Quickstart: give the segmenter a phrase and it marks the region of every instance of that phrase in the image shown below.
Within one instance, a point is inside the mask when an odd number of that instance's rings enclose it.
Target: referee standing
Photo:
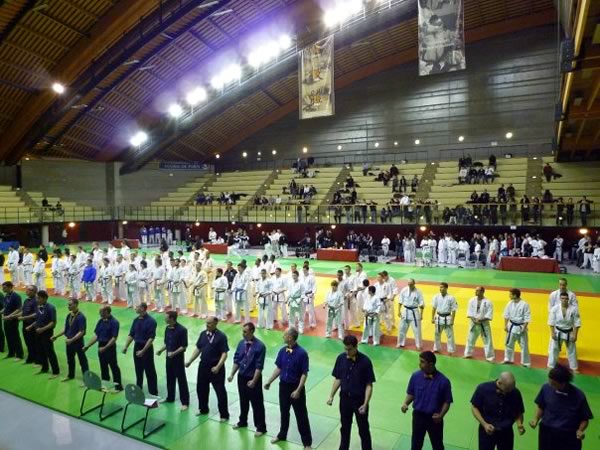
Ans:
[[[154,318],[147,314],[147,303],[142,303],[137,306],[136,311],[138,316],[133,322],[123,350],[125,355],[131,342],[134,342],[134,362],[136,377],[136,384],[143,389],[143,378],[145,372],[148,385],[148,391],[151,395],[158,396],[157,374],[154,361],[153,344],[156,337],[156,332],[157,324]]]
[[[189,407],[189,391],[186,374],[184,357],[185,351],[188,345],[188,330],[177,322],[177,311],[168,311],[166,314],[166,321],[167,327],[165,331],[164,342],[164,346],[156,353],[159,357],[165,350],[167,351],[166,364],[167,392],[168,394],[165,402],[170,403],[175,402],[175,397],[176,383],[178,383],[181,403],[181,411],[186,411]]]
[[[237,381],[240,400],[240,415],[238,423],[233,426],[234,429],[247,427],[247,422],[249,407],[252,406],[254,423],[256,428],[255,437],[260,437],[266,433],[265,411],[262,382],[262,371],[264,367],[264,362],[266,354],[266,349],[264,344],[254,336],[255,326],[251,321],[243,325],[243,338],[238,345],[234,357],[234,362],[231,374],[228,378],[228,382],[232,382],[235,374],[238,373]]]
[[[118,321],[111,315],[111,306],[104,306],[100,308],[100,319],[97,323],[95,328],[94,335],[83,349],[86,351],[98,341],[98,357],[100,365],[101,375],[102,380],[110,382],[109,367],[112,372],[114,386],[116,391],[122,391],[121,373],[118,365],[117,358],[116,344],[120,326]]]
[[[435,368],[436,356],[432,351],[425,351],[419,354],[419,364],[420,370],[413,373],[409,381],[406,397],[401,408],[402,413],[406,413],[410,404],[413,403],[412,436],[412,450],[422,450],[426,432],[430,439],[432,450],[444,450],[443,439],[443,419],[448,411],[453,400],[450,381],[440,372]]]
[[[343,340],[345,352],[338,356],[332,373],[334,381],[327,404],[331,406],[337,391],[341,388],[339,405],[341,420],[341,433],[340,450],[349,450],[353,416],[356,416],[361,442],[361,450],[372,450],[372,444],[368,420],[368,407],[372,394],[375,377],[372,364],[369,358],[357,350],[358,340],[354,335],[346,335]]]
[[[312,442],[312,435],[307,411],[305,385],[309,369],[309,358],[307,352],[297,344],[298,332],[294,327],[290,327],[283,335],[286,346],[280,349],[275,362],[276,367],[270,378],[264,386],[267,391],[275,379],[280,377],[279,388],[279,402],[281,422],[279,434],[270,441],[274,443],[286,440],[289,427],[290,413],[290,408],[293,407],[298,427],[305,450],[311,448]]]
[[[17,360],[21,360],[23,358],[24,354],[18,328],[18,318],[21,313],[22,304],[21,297],[13,290],[14,286],[11,281],[7,281],[2,284],[2,289],[5,295],[5,296],[2,320],[4,321],[4,328],[8,349],[8,353],[5,359],[13,357]]]

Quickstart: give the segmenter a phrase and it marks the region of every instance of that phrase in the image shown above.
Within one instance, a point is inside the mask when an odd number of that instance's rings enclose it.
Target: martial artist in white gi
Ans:
[[[572,306],[578,307],[578,303],[576,295],[574,292],[568,289],[568,282],[566,278],[559,278],[559,289],[556,290],[550,293],[548,300],[548,313],[557,305],[561,303],[560,297],[562,293],[567,293],[569,300],[569,305]]]
[[[117,255],[114,264],[113,269],[113,273],[115,288],[115,298],[122,300],[126,300],[125,277],[128,270],[128,263],[124,259],[122,255]]]
[[[304,330],[304,320],[302,320],[302,299],[304,292],[304,288],[303,284],[299,279],[299,275],[297,271],[292,271],[292,279],[287,288],[287,303],[289,315],[289,326],[297,329],[300,334],[302,334]]]
[[[437,245],[438,245],[438,255],[437,253],[438,258],[437,260],[439,264],[445,264],[448,262],[447,247],[447,241],[445,235],[444,237],[440,239]]]
[[[9,251],[7,259],[7,267],[10,273],[11,281],[15,287],[19,284],[18,274],[19,260],[19,254],[17,250],[13,247],[9,247]]]
[[[395,319],[393,315],[393,310],[390,304],[391,299],[393,296],[390,291],[390,286],[385,280],[383,273],[381,271],[377,276],[377,281],[374,285],[375,293],[381,304],[381,316],[380,320],[383,319],[388,333],[390,333]],[[362,304],[369,298],[368,288],[365,289]]]
[[[164,293],[164,289],[166,281],[166,272],[162,264],[162,261],[160,257],[156,257],[154,261],[154,267],[152,271],[152,285],[153,297],[155,306],[153,311],[157,311],[161,313],[164,311],[165,303]]]
[[[56,295],[64,295],[65,291],[64,278],[63,274],[64,270],[64,262],[60,251],[55,251],[52,261],[51,270],[51,274],[53,279],[54,293]]]
[[[32,276],[33,272],[33,262],[34,264],[33,255],[29,252],[28,248],[25,248],[23,255],[22,263],[21,263],[23,271],[23,280],[25,285],[28,286],[33,284]]]
[[[337,328],[338,338],[343,340],[344,336],[343,319],[343,313],[344,299],[343,295],[339,289],[339,281],[334,279],[331,283],[331,289],[327,294],[325,303],[323,304],[323,308],[327,310],[326,332],[325,337],[330,338],[332,334],[334,327]]]
[[[385,306],[386,312],[386,326],[389,334],[395,327],[395,319],[396,315],[395,310],[395,298],[398,294],[398,288],[395,279],[389,275],[385,270],[381,272],[384,281],[387,286],[386,294],[387,296],[387,302]]]
[[[129,269],[124,276],[124,280],[126,288],[126,292],[127,308],[135,308],[139,303],[138,298],[139,278],[137,270],[134,264],[129,264]]]
[[[391,242],[389,238],[385,235],[384,235],[381,241],[381,246],[384,258],[387,258],[388,256]]]
[[[39,254],[33,267],[34,286],[35,285],[38,291],[42,290],[46,290],[45,282],[46,276],[45,261],[39,257]],[[4,270],[1,267],[0,270]]]
[[[448,264],[452,265],[456,265],[457,263],[458,242],[455,240],[453,236],[449,236],[448,242],[447,245]]]
[[[480,286],[475,289],[475,296],[468,301],[467,316],[469,319],[469,330],[464,355],[465,358],[471,358],[473,353],[473,349],[479,336],[481,336],[484,344],[484,353],[486,360],[492,362],[495,358],[491,328],[490,322],[493,320],[493,303],[484,296],[485,292],[484,287]]]
[[[554,368],[558,360],[563,344],[565,344],[567,351],[567,356],[570,369],[577,373],[578,369],[578,363],[577,358],[576,343],[581,322],[579,311],[577,307],[569,303],[569,298],[568,293],[561,293],[560,299],[560,303],[551,309],[548,324],[551,330],[550,347],[547,366],[550,368]]]
[[[172,311],[178,309],[179,314],[188,314],[186,299],[182,292],[185,287],[181,271],[179,267],[179,260],[173,259],[171,262],[171,267],[167,273],[167,290],[169,294],[169,299]]]
[[[152,270],[148,268],[148,264],[146,260],[140,260],[139,264],[138,273],[138,303],[144,303],[149,304],[151,301],[150,288],[152,280]]]
[[[559,235],[553,239],[554,249],[553,258],[557,260],[560,264],[562,262],[563,256],[563,247],[564,239]]]
[[[303,266],[302,275],[300,279],[303,285],[302,308],[301,314],[302,316],[302,322],[304,322],[307,314],[308,316],[308,324],[311,329],[316,327],[316,318],[314,305],[316,293],[316,278],[311,274],[308,266]]]
[[[247,268],[244,260],[237,265],[238,271],[232,283],[232,290],[235,313],[235,319],[234,323],[241,323],[241,310],[244,309],[245,317],[244,323],[249,322],[250,318],[249,292],[251,283],[251,277],[250,272]]]
[[[423,296],[421,291],[415,287],[415,279],[408,279],[408,285],[400,291],[398,302],[399,306],[398,315],[400,318],[400,324],[397,345],[397,347],[404,347],[408,328],[412,328],[413,333],[417,350],[421,350],[422,330],[422,316],[425,305]]]
[[[374,346],[379,345],[381,336],[380,325],[380,316],[382,312],[383,305],[380,299],[377,295],[375,286],[369,286],[367,290],[367,295],[363,305],[363,310],[365,318],[365,323],[361,343],[368,344],[369,337],[372,337]]]
[[[102,303],[112,305],[114,296],[113,287],[113,267],[110,263],[109,258],[104,258],[103,265],[99,268],[98,272],[98,276],[100,288]]]
[[[272,293],[273,321],[278,320],[279,315],[278,314],[279,309],[281,309],[281,320],[284,324],[288,321],[286,293],[288,284],[288,280],[281,275],[281,268],[275,268],[275,274],[272,278]]]
[[[256,301],[258,308],[258,317],[257,328],[262,328],[273,329],[273,318],[272,295],[273,290],[272,283],[267,271],[264,267],[260,273],[260,278],[255,284],[255,291]]]
[[[432,322],[435,326],[433,352],[441,352],[441,338],[442,332],[445,332],[447,337],[447,352],[452,355],[455,351],[455,345],[453,325],[458,305],[455,297],[448,293],[448,284],[442,281],[439,288],[440,292],[433,297],[432,302]]]
[[[361,298],[361,294],[365,289],[363,282],[364,280],[369,279],[361,263],[357,263],[355,272],[352,278],[352,295],[348,304],[348,321],[346,325],[347,328],[354,327],[359,327],[361,324],[362,309]]]
[[[198,262],[195,265],[195,269],[192,276],[191,285],[193,301],[193,316],[195,317],[199,316],[203,319],[207,318],[208,312],[207,296],[208,276],[203,267],[202,263]]]
[[[520,298],[521,293],[519,289],[514,288],[510,290],[510,301],[504,310],[505,330],[507,334],[505,346],[505,350],[504,363],[514,363],[514,355],[515,343],[518,342],[521,348],[521,364],[525,367],[530,367],[530,358],[528,340],[528,325],[531,320],[531,315],[530,306]]]
[[[215,313],[216,317],[220,320],[226,320],[226,299],[228,286],[228,282],[227,278],[223,275],[223,271],[221,268],[217,268],[215,272],[215,278],[212,284],[212,292],[215,304]]]
[[[68,273],[68,289],[70,298],[78,298],[81,288],[81,274],[82,270],[79,266],[76,261],[76,255],[71,255],[69,263],[67,267]]]

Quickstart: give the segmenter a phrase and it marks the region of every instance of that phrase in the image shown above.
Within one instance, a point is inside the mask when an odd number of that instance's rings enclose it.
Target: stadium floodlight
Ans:
[[[374,148],[378,148],[380,144],[378,143],[380,142],[375,142],[374,146],[376,147]]]
[[[143,131],[138,131],[135,135],[131,137],[130,142],[131,146],[138,147],[145,143],[148,139],[148,134]]]
[[[338,145],[337,148],[337,150],[342,150],[343,146],[342,145]]]
[[[195,106],[204,101],[207,99],[207,95],[206,90],[201,87],[197,87],[187,94],[186,98],[186,102],[191,106]]]
[[[210,83],[212,87],[216,90],[220,90],[224,87],[225,83],[223,77],[220,75],[217,75],[213,76]]]
[[[414,141],[415,145],[420,145],[420,139],[417,139]]]
[[[272,150],[272,155],[276,155],[277,154],[277,150],[275,149]]]
[[[243,152],[242,155],[245,159],[248,155],[247,154],[247,153],[248,152]]]
[[[174,103],[169,106],[168,111],[169,115],[173,118],[177,119],[178,118],[183,114],[183,110],[181,106],[176,103]]]
[[[290,36],[286,34],[284,34],[279,37],[278,41],[279,47],[282,51],[290,48],[292,44],[292,40]]]
[[[220,159],[220,154],[217,153],[215,156],[216,159]]]
[[[464,135],[463,137],[462,135],[458,137],[458,141],[461,142],[463,142],[465,138],[464,139]]]
[[[513,137],[513,133],[511,132],[507,132],[506,135],[506,139],[511,139]]]
[[[251,52],[248,57],[248,64],[257,69],[262,65],[265,60],[264,56],[262,53],[262,47],[261,49]]]
[[[52,84],[52,90],[56,93],[60,95],[61,95],[65,92],[66,88],[65,87],[62,83],[56,82]]]
[[[225,84],[227,84],[238,80],[241,78],[242,70],[240,65],[236,64],[232,64],[228,66],[222,73],[222,77]]]

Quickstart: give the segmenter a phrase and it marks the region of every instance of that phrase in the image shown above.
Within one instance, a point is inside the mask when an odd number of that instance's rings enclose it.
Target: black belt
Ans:
[[[413,320],[416,328],[417,326],[418,328],[418,324],[414,310],[418,308],[416,307],[412,307],[404,306],[407,310],[411,311],[413,316]]]
[[[511,320],[509,320],[511,324],[511,325],[507,334],[506,342],[506,346],[509,343],[511,334],[512,334],[512,329],[516,326],[522,326],[525,324],[523,323],[518,323]]]
[[[567,329],[562,329],[558,327],[555,327],[557,330],[567,335],[567,337],[565,341],[567,346],[570,340],[570,335],[573,330],[573,328]],[[559,351],[561,346],[561,341],[560,334],[558,336]]]
[[[452,314],[450,313],[437,313],[438,318],[439,317],[443,317],[444,319],[444,326],[448,326],[447,321],[447,317],[448,317]],[[438,322],[438,324],[436,324],[438,331],[438,333],[441,333],[441,326]]]

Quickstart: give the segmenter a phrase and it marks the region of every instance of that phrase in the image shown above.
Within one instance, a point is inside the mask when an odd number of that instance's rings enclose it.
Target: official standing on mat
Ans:
[[[341,432],[340,450],[348,450],[350,446],[350,441],[353,416],[356,416],[362,450],[372,450],[372,443],[368,420],[369,404],[372,395],[375,378],[372,364],[369,358],[357,350],[358,340],[354,335],[347,335],[343,340],[345,352],[338,356],[332,373],[334,380],[330,395],[327,404],[331,406],[336,393],[340,388],[340,401],[339,406],[341,422]]]
[[[569,294],[563,291],[560,295],[560,303],[551,309],[548,324],[551,330],[551,335],[548,362],[548,367],[553,368],[556,364],[563,344],[566,346],[569,365],[570,369],[577,373],[578,367],[576,343],[581,322],[579,311],[577,306],[570,304]]]
[[[193,353],[186,365],[188,368],[196,358],[200,357],[196,384],[199,407],[198,415],[205,415],[209,413],[209,398],[210,384],[214,388],[217,397],[221,423],[229,420],[228,402],[227,393],[225,387],[225,378],[226,374],[225,363],[229,349],[227,337],[224,333],[217,329],[218,319],[213,316],[208,316],[206,323],[206,330],[202,331],[198,339]]]
[[[53,341],[64,335],[65,339],[68,370],[68,375],[61,381],[65,382],[74,379],[75,375],[75,356],[77,356],[83,374],[89,370],[88,361],[84,351],[84,337],[86,333],[86,319],[83,313],[80,312],[78,307],[79,301],[76,299],[69,299],[68,308],[70,312],[66,317],[64,330],[60,333],[52,337]]]
[[[549,382],[543,385],[535,400],[537,406],[535,416],[530,422],[530,426],[534,428],[539,424],[539,431],[538,450],[580,450],[589,422],[593,417],[584,392],[572,384],[573,374],[564,366],[557,364],[548,374]]]
[[[447,413],[453,400],[450,381],[440,372],[436,368],[436,355],[430,351],[425,351],[419,354],[419,364],[420,370],[412,374],[408,385],[406,397],[401,407],[401,412],[406,413],[410,404],[413,403],[412,434],[412,450],[422,450],[426,432],[430,438],[432,450],[443,450],[443,418]]]
[[[112,378],[116,391],[123,391],[120,368],[118,367],[116,344],[119,332],[120,324],[112,315],[110,306],[104,306],[99,309],[100,319],[97,323],[95,328],[94,335],[83,349],[87,352],[97,341],[98,345],[98,356],[102,380],[110,381],[109,368],[112,373]]]
[[[14,284],[10,281],[5,281],[2,285],[2,289],[5,295],[4,303],[5,303],[2,317],[7,344],[8,350],[8,355],[4,358],[9,358],[13,357],[17,360],[21,360],[24,355],[22,344],[19,334],[18,325],[18,318],[21,314],[22,304],[21,297],[14,290]]]
[[[252,407],[254,424],[256,428],[255,437],[263,436],[267,431],[265,417],[265,410],[263,394],[262,375],[266,353],[265,345],[258,339],[254,336],[255,326],[251,321],[243,325],[243,339],[239,342],[235,353],[233,366],[228,381],[232,382],[236,373],[238,374],[237,381],[238,389],[240,400],[240,414],[239,421],[232,427],[235,429],[248,427],[248,415],[250,404]]]
[[[307,352],[297,344],[298,332],[293,326],[284,333],[283,338],[286,345],[280,349],[275,362],[276,367],[270,378],[265,385],[265,389],[269,389],[274,380],[279,377],[279,402],[281,425],[277,436],[271,440],[271,444],[287,440],[290,416],[290,408],[293,407],[298,427],[305,450],[311,448],[312,442],[312,435],[307,411],[305,386],[309,369],[309,358]]]
[[[516,421],[519,434],[523,435],[525,431],[523,422],[524,406],[520,391],[516,387],[516,382],[514,376],[511,372],[502,372],[496,380],[480,384],[476,389],[471,399],[472,413],[480,425],[478,433],[479,439],[479,450],[512,450],[514,446],[514,437],[513,426]]]
[[[37,353],[36,334],[34,329],[30,329],[29,326],[35,322],[37,310],[37,300],[36,296],[38,289],[32,285],[26,286],[26,299],[25,299],[19,320],[23,322],[22,328],[23,338],[28,352],[25,364],[38,363],[39,359]]]
[[[479,285],[475,291],[476,296],[469,300],[467,311],[467,316],[470,320],[468,335],[464,353],[464,358],[471,358],[475,344],[480,334],[484,344],[484,353],[487,361],[493,362],[495,358],[495,354],[490,323],[493,319],[493,303],[485,297],[485,288]]]
[[[152,395],[158,396],[157,376],[154,359],[153,343],[156,337],[156,332],[157,324],[154,318],[147,314],[147,303],[141,303],[136,308],[136,312],[138,316],[133,322],[122,353],[126,354],[131,342],[134,342],[134,352],[133,356],[136,376],[136,384],[143,389],[143,378],[145,373],[148,385],[148,392]]]
[[[189,407],[190,397],[185,368],[185,352],[188,345],[188,332],[186,328],[177,322],[178,315],[176,311],[167,311],[165,319],[167,326],[165,330],[164,341],[164,346],[156,353],[159,357],[165,350],[167,351],[166,362],[167,396],[165,402],[170,403],[175,401],[176,382],[178,384],[181,404],[181,411],[186,411]]]
[[[35,322],[27,328],[35,331],[38,356],[41,368],[37,374],[47,373],[49,370],[49,364],[53,374],[48,379],[53,379],[59,376],[60,371],[57,358],[55,353],[52,339],[53,331],[56,325],[57,318],[55,306],[47,302],[48,296],[47,291],[37,291],[37,297],[38,309],[37,309]]]

